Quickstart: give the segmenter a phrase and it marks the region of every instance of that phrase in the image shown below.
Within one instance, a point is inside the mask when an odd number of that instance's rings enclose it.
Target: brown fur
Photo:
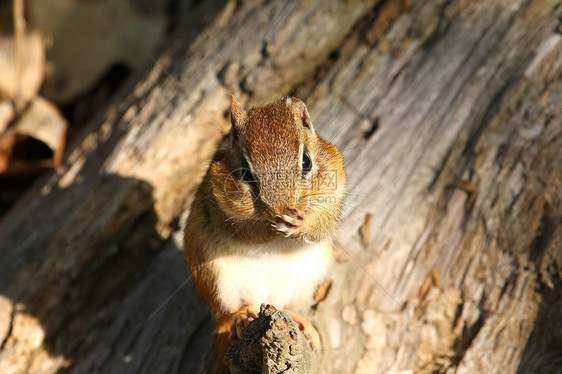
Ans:
[[[345,182],[342,156],[336,147],[316,134],[305,104],[297,98],[287,98],[265,106],[254,107],[247,113],[243,110],[237,100],[233,97],[231,109],[232,123],[231,133],[223,141],[195,197],[185,231],[185,256],[199,292],[209,304],[217,322],[216,332],[219,338],[219,358],[225,354],[232,322],[237,318],[236,313],[223,307],[217,284],[218,269],[213,266],[213,259],[235,253],[237,248],[246,245],[284,240],[291,242],[290,238],[281,238],[280,232],[271,226],[280,220],[282,224],[291,218],[279,218],[292,209],[302,212],[303,218],[300,226],[290,229],[299,233],[291,238],[312,242],[324,242],[334,234],[339,218]],[[308,151],[313,165],[312,171],[304,177],[301,165],[305,147]],[[245,159],[255,180],[254,184],[241,180],[240,168],[244,167]],[[217,372],[224,371],[221,358],[216,366]],[[326,185],[326,178],[331,178],[337,185]],[[244,307],[241,299],[240,308]]]

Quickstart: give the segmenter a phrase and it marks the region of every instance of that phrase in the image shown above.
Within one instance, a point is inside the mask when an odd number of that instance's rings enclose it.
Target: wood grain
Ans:
[[[213,326],[202,303],[198,301],[181,255],[181,224],[217,142],[228,127],[229,94],[236,94],[244,104],[260,104],[291,92],[306,102],[317,130],[340,147],[347,162],[348,192],[337,248],[339,260],[330,273],[333,283],[327,298],[307,314],[319,328],[327,348],[318,373],[472,373],[476,372],[543,373],[560,371],[562,346],[562,222],[562,36],[559,31],[562,8],[559,0],[424,1],[212,2],[220,11],[204,8],[190,9],[198,32],[176,34],[168,47],[155,59],[153,67],[115,98],[114,103],[92,123],[65,160],[70,169],[62,176],[46,175],[0,220],[0,372],[151,373],[196,372],[205,362]],[[371,241],[362,248],[358,232],[367,212],[371,212]]]

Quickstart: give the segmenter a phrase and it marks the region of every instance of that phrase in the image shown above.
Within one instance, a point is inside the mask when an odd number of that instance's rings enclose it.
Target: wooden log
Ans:
[[[347,160],[348,192],[329,295],[315,310],[303,311],[320,329],[326,346],[319,373],[454,373],[491,372],[516,373],[555,372],[560,369],[562,294],[562,43],[559,0],[424,1],[318,2],[227,2],[216,15],[205,10],[213,20],[188,37],[180,33],[155,61],[154,66],[92,123],[66,159],[68,170],[63,176],[45,175],[0,221],[0,372],[153,373],[197,372],[205,364],[213,327],[204,305],[198,302],[181,253],[181,224],[218,140],[228,128],[228,97],[233,92],[247,104],[259,104],[291,92],[307,102],[316,129],[339,146]],[[370,240],[363,246],[358,232],[370,212]]]
[[[250,323],[239,341],[232,342],[225,358],[225,363],[229,373],[234,374],[255,374],[265,373],[269,374],[280,373],[311,373],[315,364],[320,361],[320,356],[313,353],[305,337],[292,317],[290,313],[276,309],[270,305],[262,304],[258,318]]]

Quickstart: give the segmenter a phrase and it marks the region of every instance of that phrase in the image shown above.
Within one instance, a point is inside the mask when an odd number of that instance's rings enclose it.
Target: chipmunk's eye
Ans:
[[[312,163],[307,149],[305,145],[303,153],[302,166],[302,170],[303,176],[308,174],[310,172],[312,165]]]
[[[239,170],[239,179],[244,182],[249,183],[253,183],[255,180],[248,163],[246,159],[242,157],[242,164],[240,169]]]

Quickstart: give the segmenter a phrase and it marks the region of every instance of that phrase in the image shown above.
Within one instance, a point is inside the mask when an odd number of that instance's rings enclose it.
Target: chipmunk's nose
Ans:
[[[271,175],[260,180],[260,196],[263,203],[268,209],[272,217],[279,215],[285,214],[288,209],[295,206],[296,202],[295,186],[294,179],[289,178],[289,176],[277,175]]]

